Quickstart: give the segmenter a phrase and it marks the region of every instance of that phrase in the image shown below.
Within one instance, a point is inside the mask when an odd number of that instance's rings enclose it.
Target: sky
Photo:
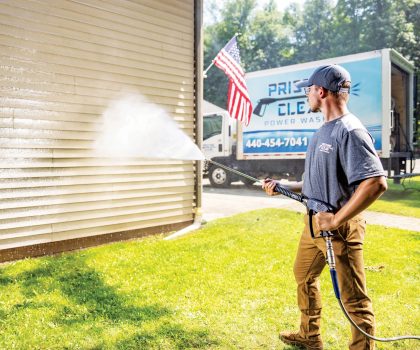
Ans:
[[[305,1],[306,0],[276,0],[277,8],[281,10],[285,9],[289,4],[293,3],[297,3],[302,5]],[[269,1],[267,0],[258,0],[259,6],[262,6]]]

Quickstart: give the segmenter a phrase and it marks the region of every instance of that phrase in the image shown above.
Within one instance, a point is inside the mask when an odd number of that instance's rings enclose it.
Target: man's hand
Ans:
[[[313,217],[315,221],[316,226],[322,231],[329,231],[336,230],[340,225],[337,224],[335,220],[335,216],[333,213],[325,212],[319,212]]]
[[[386,191],[387,187],[386,177],[382,176],[379,176],[366,179],[361,182],[355,192],[347,203],[335,214],[327,213],[319,213],[314,217],[321,230],[333,230],[339,227],[352,218],[363,211]]]
[[[275,191],[275,188],[277,184],[277,181],[269,178],[266,179],[262,181],[262,189],[270,196],[278,195],[279,193]]]
[[[355,192],[347,203],[336,213],[324,213],[322,212],[318,213],[314,216],[315,222],[320,230],[327,231],[335,230],[353,217],[360,213],[364,210],[385,192],[387,188],[386,178],[383,176],[379,176],[366,179],[361,182]]]

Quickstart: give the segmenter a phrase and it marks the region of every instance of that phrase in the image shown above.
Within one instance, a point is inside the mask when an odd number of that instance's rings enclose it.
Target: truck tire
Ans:
[[[224,188],[229,187],[232,181],[231,174],[224,169],[220,167],[216,166],[212,166],[209,170],[209,177],[210,183],[212,187],[220,188]]]

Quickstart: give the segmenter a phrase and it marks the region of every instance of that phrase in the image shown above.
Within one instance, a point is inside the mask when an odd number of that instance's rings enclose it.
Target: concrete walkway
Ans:
[[[263,192],[255,189],[244,189],[241,185],[241,188],[221,189],[214,189],[205,185],[203,193],[202,203],[203,219],[207,221],[248,211],[266,208],[279,208],[301,212],[305,212],[304,206],[296,201],[281,196],[271,197],[266,196]],[[407,217],[382,213],[367,211],[364,214],[368,224],[372,224],[420,232],[420,218]]]

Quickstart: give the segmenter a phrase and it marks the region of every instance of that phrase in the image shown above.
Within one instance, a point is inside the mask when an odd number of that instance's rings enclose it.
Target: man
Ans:
[[[336,266],[343,303],[354,321],[369,334],[374,334],[374,316],[370,300],[367,294],[365,278],[362,248],[365,230],[365,220],[359,214],[378,198],[388,188],[383,168],[374,148],[373,141],[370,135],[358,119],[350,113],[347,107],[351,83],[350,74],[342,67],[335,64],[317,68],[309,79],[295,85],[304,89],[312,112],[322,112],[324,116],[324,123],[311,139],[307,152],[303,182],[293,184],[289,189],[300,190],[307,197],[327,202],[337,210],[333,213],[319,213],[314,216],[313,222],[316,230],[331,231],[334,235],[332,239],[336,261]],[[297,299],[301,314],[300,331],[280,333],[280,338],[284,343],[294,345],[304,349],[319,350],[324,348],[320,334],[321,304],[319,285],[319,277],[326,264],[326,250],[324,238],[311,239],[308,224],[308,216],[305,215],[305,227],[300,240],[294,267],[294,273],[297,284]],[[348,346],[350,350],[374,349],[374,342],[352,327],[352,339]],[[277,181],[267,178],[262,186],[268,195],[276,195],[274,191]]]

